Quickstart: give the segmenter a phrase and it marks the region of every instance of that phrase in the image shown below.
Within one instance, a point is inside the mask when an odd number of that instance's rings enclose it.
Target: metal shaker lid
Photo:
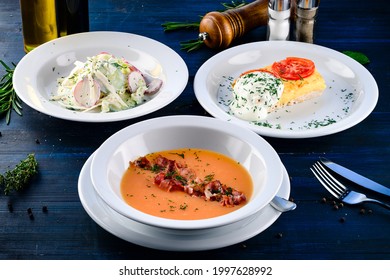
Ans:
[[[297,2],[297,6],[300,8],[306,9],[317,8],[319,6],[320,0],[298,0]]]
[[[285,11],[290,9],[291,5],[291,0],[269,0],[269,5],[268,5],[272,10],[279,11]]]

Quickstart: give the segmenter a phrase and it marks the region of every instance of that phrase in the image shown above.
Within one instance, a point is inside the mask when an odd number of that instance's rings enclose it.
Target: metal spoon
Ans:
[[[278,196],[275,196],[270,203],[271,206],[277,210],[281,212],[284,212],[291,211],[295,209],[297,205],[293,202]]]

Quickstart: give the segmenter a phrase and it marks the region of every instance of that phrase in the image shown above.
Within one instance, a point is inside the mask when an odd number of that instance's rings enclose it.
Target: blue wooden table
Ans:
[[[198,103],[193,90],[194,76],[201,65],[219,51],[204,48],[190,53],[181,50],[179,42],[196,38],[198,31],[188,30],[166,33],[160,25],[167,21],[196,21],[207,12],[221,9],[220,1],[171,0],[161,1],[152,0],[138,1],[113,0],[109,1],[90,1],[90,31],[118,31],[139,34],[159,41],[175,50],[185,61],[189,69],[190,78],[184,92],[170,105],[154,113],[132,120],[109,123],[82,123],[63,120],[47,116],[23,105],[23,117],[13,114],[10,125],[6,125],[4,116],[0,120],[0,173],[13,167],[29,153],[35,153],[39,166],[39,173],[25,191],[7,196],[0,194],[0,259],[213,259],[390,259],[390,211],[374,205],[345,206],[336,210],[332,204],[321,202],[323,197],[329,197],[310,172],[309,168],[321,155],[330,158],[385,185],[390,186],[390,150],[389,143],[390,121],[390,8],[386,1],[321,1],[316,30],[316,44],[339,51],[348,50],[359,51],[367,55],[371,62],[365,66],[373,75],[379,85],[379,101],[374,111],[368,118],[348,130],[327,136],[305,139],[281,139],[270,137],[264,137],[277,151],[289,174],[291,183],[291,196],[299,206],[295,211],[283,214],[274,224],[260,234],[246,241],[224,248],[201,252],[168,252],[145,248],[125,241],[109,233],[94,222],[85,211],[79,199],[77,184],[80,171],[86,160],[105,139],[124,127],[148,118],[171,115],[208,115]],[[1,0],[0,19],[0,59],[9,64],[19,62],[24,55],[20,13],[18,1]],[[266,40],[266,27],[259,27],[235,42],[235,45]],[[34,211],[34,220],[30,219],[27,212],[28,207]],[[11,213],[7,206],[10,201],[14,207]],[[42,206],[47,206],[48,212],[42,211]]]

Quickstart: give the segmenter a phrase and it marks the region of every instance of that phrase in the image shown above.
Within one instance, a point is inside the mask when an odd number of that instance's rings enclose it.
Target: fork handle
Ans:
[[[370,202],[375,203],[382,206],[383,207],[390,210],[390,205],[375,199],[371,199],[369,198],[364,201],[366,202]]]

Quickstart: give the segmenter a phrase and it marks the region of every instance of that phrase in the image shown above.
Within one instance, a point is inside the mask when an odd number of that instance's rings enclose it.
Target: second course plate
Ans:
[[[374,109],[378,100],[378,87],[375,80],[368,70],[356,61],[340,52],[320,46],[306,43],[285,41],[267,41],[246,44],[231,48],[219,53],[204,63],[196,74],[194,81],[194,90],[197,98],[201,105],[214,117],[241,125],[254,131],[261,135],[282,138],[303,138],[316,137],[336,133],[352,127],[366,118]],[[242,120],[232,115],[229,108],[229,103],[232,97],[231,82],[242,73],[249,70],[263,67],[291,56],[311,59],[315,63],[316,67],[325,79],[327,86],[322,96],[302,103],[280,109],[269,114],[263,122],[253,122]]]

